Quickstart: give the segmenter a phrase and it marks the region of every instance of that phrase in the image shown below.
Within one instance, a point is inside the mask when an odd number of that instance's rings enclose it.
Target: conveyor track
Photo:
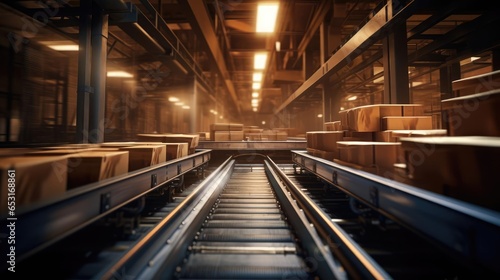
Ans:
[[[262,167],[244,168],[237,166],[207,217],[189,248],[187,260],[183,266],[177,268],[176,275],[179,279],[214,279],[218,278],[229,279],[253,278],[262,279],[285,279],[292,276],[296,279],[313,279],[314,275],[310,271],[291,225],[287,221],[278,201]]]

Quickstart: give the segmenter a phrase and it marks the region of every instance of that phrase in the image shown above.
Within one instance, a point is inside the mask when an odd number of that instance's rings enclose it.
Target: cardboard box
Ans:
[[[165,144],[160,143],[156,145],[136,145],[125,147],[120,147],[119,150],[122,151],[127,151],[129,154],[129,158],[128,171],[133,171],[154,165],[161,163],[166,161],[167,157],[167,148]]]
[[[175,143],[180,143],[178,142],[188,143],[189,153],[192,154],[199,143],[199,135],[189,134],[138,134],[137,136],[139,142],[152,142]]]
[[[388,130],[379,132],[375,132],[375,141],[382,142],[399,142],[401,137],[440,137],[447,136],[447,129],[430,129],[428,130]]]
[[[401,143],[385,142],[354,141],[353,141],[338,141],[337,145],[339,152],[339,160],[361,166],[368,167],[374,167],[386,170],[391,170],[394,164],[400,161],[400,147]]]
[[[394,116],[419,116],[423,115],[423,107],[419,104],[378,104],[374,105],[369,105],[352,108],[347,111],[347,121],[349,130],[361,132],[372,132],[381,131],[381,122],[383,117]]]
[[[452,91],[456,97],[470,95],[493,90],[500,89],[500,70],[497,70],[486,73],[453,81],[452,84]]]
[[[214,141],[243,141],[243,131],[214,131]]]
[[[17,210],[24,206],[56,197],[65,193],[67,182],[67,156],[16,156],[14,157],[4,157],[0,158],[0,213],[3,214],[7,213],[9,191],[12,190],[15,195],[15,206]],[[15,170],[15,189],[9,189],[8,180],[8,170]]]
[[[84,152],[67,155],[68,159],[68,189],[72,189],[81,186],[123,174],[128,173],[129,161],[129,151],[87,151],[89,152]]]
[[[427,130],[432,129],[432,116],[389,116],[382,118],[382,129],[385,130]]]
[[[38,151],[38,149],[32,148],[0,148],[0,157],[7,157],[22,156],[28,153],[35,152],[33,151]]]
[[[335,121],[331,122],[328,122],[324,123],[324,130],[327,131],[342,131],[342,126],[340,121]]]
[[[262,133],[252,133],[248,132],[250,133],[244,133],[244,139],[247,141],[261,141],[262,139]]]
[[[243,129],[243,124],[235,123],[213,123],[215,124],[211,124],[210,129],[212,131],[242,131]]]
[[[349,131],[345,131],[344,134],[344,140],[347,141],[374,141],[374,132],[365,132]],[[349,139],[350,140],[345,140],[345,139]]]
[[[401,138],[403,152],[408,174],[415,186],[448,196],[500,211],[500,178],[497,174],[500,163],[500,137],[467,136],[430,137]]]
[[[166,161],[184,157],[188,155],[189,153],[188,143],[166,143]]]
[[[500,90],[491,91],[443,100],[441,101],[444,120],[448,125],[448,131],[450,136],[500,136],[500,114],[498,111],[500,107]]]

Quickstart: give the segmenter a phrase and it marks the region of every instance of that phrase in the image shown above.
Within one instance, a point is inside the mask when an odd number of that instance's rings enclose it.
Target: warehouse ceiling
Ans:
[[[223,108],[226,114],[236,120],[245,114],[252,114],[252,90],[255,52],[267,52],[268,58],[259,92],[257,112],[265,114],[276,113],[276,108],[284,105],[293,112],[322,102],[321,90],[318,85],[298,94],[297,90],[322,64],[321,59],[328,60],[335,52],[348,52],[343,45],[388,1],[350,0],[337,1],[305,0],[280,1],[275,32],[262,34],[255,32],[258,3],[274,1],[238,0],[138,0],[130,1],[108,0],[95,2],[94,6],[109,13],[108,68],[132,67],[142,81],[162,81],[149,93],[153,98],[168,95],[169,89],[192,83],[194,77],[218,108]],[[405,3],[412,6],[412,14],[405,17],[408,35],[407,47],[410,67],[416,69],[412,75],[419,80],[420,86],[435,84],[431,77],[417,74],[474,56],[479,56],[471,66],[492,62],[488,53],[499,45],[500,33],[491,31],[491,26],[499,26],[498,10],[480,1],[423,1],[395,1],[394,5]],[[2,2],[0,24],[2,30],[15,31],[19,43],[28,40],[43,42],[67,40],[78,42],[81,1],[74,0],[28,1],[7,0]],[[383,43],[381,39],[388,30],[384,29],[381,35],[372,37],[372,44],[362,49],[354,49],[356,56],[349,57],[346,64],[322,82],[323,86],[341,88],[345,96],[369,94],[383,89],[383,71]],[[320,30],[329,26],[336,39],[325,43],[324,58],[320,53],[321,39]],[[36,31],[26,29],[34,26]]]

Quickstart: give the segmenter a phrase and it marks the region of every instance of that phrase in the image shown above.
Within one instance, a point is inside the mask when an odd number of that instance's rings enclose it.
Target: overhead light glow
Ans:
[[[255,81],[252,85],[252,89],[257,90],[261,88],[261,84],[259,82],[255,83]]]
[[[258,99],[252,99],[251,103],[252,101],[252,104],[258,104]]]
[[[252,104],[253,109],[254,108],[257,108],[258,106],[258,104],[256,103],[254,104]]]
[[[190,109],[190,106],[184,105],[181,107],[184,109]]]
[[[132,78],[133,76],[133,75],[127,72],[123,71],[108,71],[107,73],[107,77],[115,77],[128,78]]]
[[[253,107],[253,111],[256,112],[257,110],[257,108],[255,107]]]
[[[260,72],[257,72],[253,73],[253,81],[256,82],[261,82],[262,80],[262,73]]]
[[[257,21],[256,32],[261,33],[267,33],[274,32],[276,21],[278,10],[278,3],[266,3],[264,4],[259,4],[257,12]]]
[[[176,102],[175,105],[179,106],[183,106],[185,104],[182,102]]]
[[[352,96],[346,99],[349,101],[353,101],[357,99],[357,96]]]
[[[259,93],[257,92],[253,92],[252,94],[252,98],[256,98],[259,97]]]
[[[75,44],[76,45],[49,45],[48,47],[57,51],[77,51],[79,50],[79,46]]]
[[[322,118],[323,116],[323,114],[318,114],[317,116],[318,118]]]
[[[267,60],[267,53],[256,53],[254,56],[254,69],[257,70],[261,70],[265,68]]]
[[[169,96],[168,101],[173,102],[177,102],[180,100],[178,98],[174,97],[170,97]]]

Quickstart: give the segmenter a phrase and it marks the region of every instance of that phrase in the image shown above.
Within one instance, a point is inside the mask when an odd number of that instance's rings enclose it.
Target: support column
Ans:
[[[461,78],[460,64],[458,63],[454,63],[441,68],[440,69],[440,84],[441,100],[450,98],[455,97],[452,90],[452,82]]]
[[[82,0],[80,7],[81,12],[79,20],[80,21],[79,30],[79,43],[78,66],[78,76],[77,99],[76,122],[76,143],[88,143],[89,129],[89,99],[92,92],[90,80],[91,36],[91,6],[92,0]]]
[[[492,71],[495,71],[500,70],[500,49],[496,49],[492,50]]]
[[[314,52],[310,50],[306,50],[304,54],[303,55],[303,68],[305,79],[306,80],[313,74],[316,69],[314,61]]]
[[[383,102],[387,104],[405,104],[410,102],[409,91],[408,66],[406,24],[398,24],[393,26],[391,31],[383,41],[383,52],[384,74],[384,98]]]
[[[192,84],[193,88],[193,92],[191,104],[189,111],[190,115],[190,133],[196,133],[199,131],[198,126],[198,122],[199,118],[198,114],[202,111],[197,108],[198,106],[198,88],[196,78],[194,75]]]
[[[92,80],[92,84],[94,91],[90,98],[90,108],[89,131],[90,131],[89,140],[92,143],[100,143],[104,141],[105,119],[105,103],[106,81],[107,40],[108,38],[108,15],[97,12],[92,16],[92,63],[91,67],[92,71],[91,76]]]

